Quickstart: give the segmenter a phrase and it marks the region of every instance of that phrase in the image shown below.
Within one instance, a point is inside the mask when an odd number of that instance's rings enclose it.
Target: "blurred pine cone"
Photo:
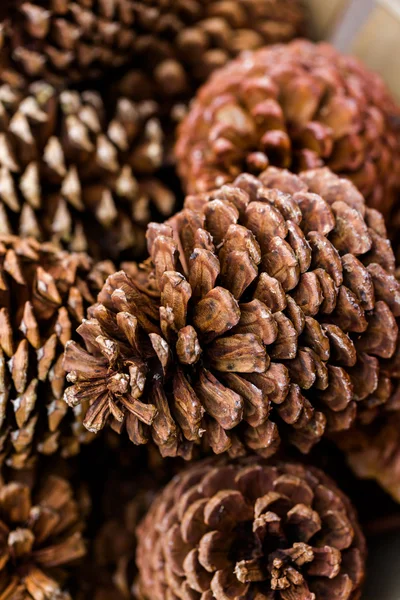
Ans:
[[[91,91],[66,91],[59,93],[46,82],[38,82],[31,85],[26,93],[14,89],[8,84],[0,85],[0,232],[59,242],[73,251],[90,251],[91,255],[118,258],[121,252],[141,253],[145,245],[145,227],[151,218],[165,217],[171,214],[174,204],[174,196],[154,174],[162,164],[162,133],[155,115],[158,107],[149,101],[138,104],[120,97],[112,114],[108,115],[99,94]]]
[[[133,0],[99,0],[95,2],[84,0],[13,0],[3,16],[7,18],[5,26],[9,33],[10,52],[13,60],[24,75],[31,79],[44,79],[48,82],[64,87],[68,84],[97,78],[106,72],[128,64],[132,58],[136,36],[134,29],[135,19]]]
[[[147,286],[139,274],[119,272],[110,277],[78,331],[87,349],[72,342],[67,344],[64,365],[72,386],[66,390],[65,399],[73,407],[89,401],[90,407],[83,422],[90,431],[100,431],[109,420],[118,431],[125,427],[134,444],[145,444],[151,436],[163,455],[190,458],[193,448],[203,437],[215,453],[243,454],[246,448],[268,457],[276,451],[282,438],[306,454],[328,429],[331,433],[350,429],[357,415],[361,421],[372,421],[390,399],[393,386],[391,377],[399,377],[398,329],[395,317],[400,315],[400,285],[394,277],[394,258],[380,213],[365,206],[362,196],[350,182],[339,178],[324,167],[298,176],[272,167],[257,177],[242,173],[234,182],[208,194],[186,198],[186,208],[164,224],[150,224],[147,234],[151,262],[147,264]]]
[[[136,39],[133,63],[136,67],[125,76],[122,85],[127,86],[131,94],[150,93],[166,100],[190,99],[195,91],[215,69],[223,65],[243,50],[253,50],[268,44],[288,41],[304,33],[304,14],[299,0],[190,0],[140,0],[133,3]]]
[[[286,46],[280,45],[262,49],[237,59],[215,74],[199,93],[181,127],[176,151],[179,169],[190,193],[209,190],[233,180],[242,171],[258,173],[270,164],[297,172],[326,165],[339,174],[352,180],[365,197],[368,205],[378,209],[387,217],[400,189],[400,112],[379,76],[369,71],[355,58],[341,55],[328,44],[314,44],[300,39]]]
[[[245,598],[294,600],[337,599],[355,600],[360,598],[364,576],[365,542],[350,501],[323,472],[311,467],[285,463],[270,464],[259,460],[232,462],[216,460],[196,464],[176,478],[162,491],[139,528],[137,557],[142,595],[147,600],[163,600],[167,598],[195,598],[225,600],[229,598]]]
[[[400,504],[400,440],[399,436],[400,426],[400,412],[386,414],[380,419],[369,425],[355,428],[351,436],[340,435],[337,441],[340,447],[345,452],[348,463],[358,477],[362,479],[373,479]],[[397,392],[397,405],[400,396]]]
[[[31,464],[37,453],[50,454],[60,451],[63,456],[70,456],[78,452],[80,444],[93,438],[82,425],[83,409],[68,410],[62,398],[65,384],[65,374],[62,364],[63,347],[70,339],[85,313],[86,308],[93,303],[108,274],[114,270],[111,262],[100,263],[93,267],[88,255],[64,252],[50,244],[41,244],[31,239],[0,236],[0,458],[14,468],[24,468]]]
[[[86,549],[82,537],[82,532],[85,526],[82,508],[77,501],[70,485],[65,479],[52,475],[43,479],[32,492],[27,485],[14,481],[0,483],[0,504],[2,539],[0,570],[0,593],[2,598],[16,600],[71,600],[71,596],[64,588],[68,579],[68,572],[65,568],[85,555]]]
[[[138,67],[144,83],[150,81],[161,95],[168,96],[191,92],[215,67],[220,66],[243,49],[253,49],[266,44],[290,40],[303,32],[304,17],[299,0],[101,0],[95,2],[84,0],[14,0],[6,12],[12,56],[22,72],[31,78],[42,78],[58,86],[96,78],[116,68],[132,64]],[[147,70],[154,72],[154,78],[149,78]]]

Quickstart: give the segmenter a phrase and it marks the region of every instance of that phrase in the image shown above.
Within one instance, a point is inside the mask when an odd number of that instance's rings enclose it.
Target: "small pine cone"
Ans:
[[[58,86],[97,78],[106,72],[128,64],[132,58],[136,36],[134,29],[135,17],[133,0],[99,0],[95,2],[84,0],[12,0],[6,14],[6,26],[12,59],[22,73],[30,79],[43,79]]]
[[[399,436],[400,426],[400,413],[389,413],[369,426],[355,428],[351,436],[342,435],[338,437],[337,442],[341,449],[345,452],[348,463],[358,478],[374,480],[400,504],[400,440]],[[395,395],[399,406],[400,395],[398,391]]]
[[[31,491],[27,485],[14,481],[6,483],[2,481],[0,485],[0,504],[2,539],[0,569],[0,594],[2,598],[13,600],[71,600],[70,594],[64,590],[68,582],[68,566],[84,556],[87,551],[81,534],[85,526],[82,515],[82,508],[74,496],[74,492],[67,480],[57,476],[49,475]]]
[[[277,463],[271,464],[261,459],[232,462],[215,459],[196,464],[173,480],[160,494],[138,529],[137,563],[139,568],[141,593],[146,600],[189,598],[225,600],[252,598],[262,600],[355,600],[360,598],[365,566],[365,542],[350,501],[322,471],[299,464]]]
[[[69,411],[63,400],[65,373],[61,363],[65,345],[84,316],[86,308],[94,301],[108,274],[113,271],[113,264],[105,262],[93,267],[88,255],[65,252],[50,244],[40,244],[34,240],[0,236],[0,458],[13,468],[24,468],[30,465],[38,453],[47,455],[59,452],[66,457],[78,453],[80,444],[90,441],[92,437],[82,425],[83,414],[81,408]]]
[[[116,258],[124,251],[141,254],[145,246],[145,227],[151,218],[167,217],[171,214],[174,204],[174,197],[155,175],[163,161],[162,133],[156,117],[157,109],[155,103],[148,101],[137,104],[120,97],[111,116],[107,115],[102,99],[97,92],[58,91],[47,83],[38,82],[31,85],[26,93],[18,91],[8,84],[0,85],[0,110],[1,118],[0,147],[1,157],[0,180],[0,232],[60,242],[74,252],[90,250],[92,255],[111,255]]]
[[[262,49],[237,59],[215,74],[199,93],[181,127],[176,151],[179,169],[190,193],[207,191],[232,180],[243,171],[258,173],[270,164],[296,172],[328,165],[332,171],[351,179],[365,197],[368,205],[381,211],[387,217],[400,189],[400,112],[379,76],[369,71],[355,58],[341,55],[328,44],[315,44],[299,39],[285,46],[281,45]]]
[[[232,185],[186,200],[186,208],[164,224],[151,224],[146,235],[153,268],[147,288],[122,271],[110,276],[83,324],[77,329],[87,349],[72,342],[67,344],[64,364],[71,386],[64,395],[70,406],[91,403],[83,423],[90,431],[98,432],[109,420],[117,431],[125,427],[134,444],[145,444],[151,436],[163,455],[190,458],[193,447],[204,439],[215,453],[243,454],[246,448],[268,457],[277,451],[281,438],[307,454],[326,432],[348,431],[357,416],[365,422],[375,418],[392,394],[392,377],[399,377],[400,352],[396,319],[400,314],[400,285],[394,277],[394,259],[381,214],[367,207],[354,185],[323,168],[297,176],[270,166],[259,178],[242,173]]]

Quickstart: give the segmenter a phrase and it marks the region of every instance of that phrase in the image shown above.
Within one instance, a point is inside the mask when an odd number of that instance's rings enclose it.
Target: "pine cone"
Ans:
[[[280,45],[262,49],[237,59],[215,74],[199,93],[181,127],[176,151],[180,172],[187,185],[189,193],[209,190],[231,181],[242,171],[260,172],[270,164],[297,172],[326,165],[335,172],[352,180],[365,197],[368,205],[388,215],[400,189],[400,112],[379,76],[369,71],[355,58],[343,56],[327,44],[315,44],[300,39],[286,46]]]
[[[71,600],[71,596],[64,588],[67,573],[60,571],[71,563],[84,556],[86,551],[82,536],[84,524],[82,520],[82,510],[75,498],[71,486],[65,479],[52,475],[43,479],[42,483],[37,486],[33,494],[28,486],[15,481],[0,484],[0,503],[2,538],[0,577],[0,593],[2,598],[16,600]]]
[[[60,242],[73,251],[85,251],[89,248],[92,255],[104,255],[117,257],[125,250],[141,254],[145,245],[145,227],[151,218],[170,215],[175,201],[172,194],[154,174],[162,164],[162,133],[155,115],[158,107],[149,101],[137,104],[120,97],[112,116],[107,115],[101,97],[95,92],[66,91],[59,93],[47,83],[39,82],[31,85],[26,93],[16,91],[7,84],[0,87],[1,132],[0,137],[1,162],[0,177],[0,233],[10,233]]]
[[[273,600],[352,600],[359,599],[361,586],[364,578],[365,542],[350,501],[322,471],[304,465],[283,463],[271,464],[258,460],[231,462],[215,460],[196,464],[176,478],[162,491],[139,528],[137,559],[143,596],[148,600],[163,600],[167,598],[196,598],[221,600],[252,598]]]
[[[69,406],[91,403],[83,423],[91,431],[98,432],[109,420],[118,431],[125,427],[134,444],[145,444],[151,436],[163,455],[190,458],[194,446],[203,438],[215,453],[243,454],[246,448],[268,457],[276,451],[282,438],[306,454],[327,430],[332,433],[349,429],[357,416],[365,422],[374,419],[392,394],[392,377],[399,377],[398,329],[395,317],[400,315],[400,285],[394,277],[394,258],[380,213],[365,207],[363,197],[349,181],[340,179],[324,167],[299,176],[270,167],[259,178],[243,173],[234,182],[206,195],[186,199],[186,208],[164,224],[151,224],[146,234],[153,267],[147,287],[122,271],[110,276],[78,332],[85,342],[86,350],[73,342],[67,344],[64,363],[71,386],[64,394]]]
[[[23,468],[31,464],[37,452],[48,455],[60,451],[64,457],[76,454],[81,444],[93,438],[82,425],[82,410],[69,411],[62,399],[65,382],[65,373],[62,366],[62,356],[65,345],[84,316],[85,310],[94,300],[106,277],[113,269],[112,263],[100,263],[93,268],[87,255],[63,252],[49,243],[41,245],[33,240],[0,236],[0,458],[14,468]]]
[[[126,65],[132,60],[136,35],[134,29],[135,17],[133,0],[121,0],[111,2],[107,0],[99,0],[95,2],[84,0],[15,0],[10,4],[7,16],[6,27],[9,31],[9,41],[13,60],[27,77],[33,79],[43,79],[56,85],[64,86],[70,83],[97,78],[107,71]]]
[[[398,412],[388,414],[372,424],[364,427],[358,427],[353,431],[351,436],[339,436],[337,442],[346,455],[347,460],[354,473],[361,479],[373,479],[400,504],[400,441],[399,437],[400,423],[400,416]]]
[[[243,50],[255,49],[267,44],[289,41],[304,32],[304,15],[299,0],[211,0],[166,0],[141,0],[134,3],[136,41],[133,62],[135,66],[123,79],[122,83],[133,95],[151,94],[168,101],[190,100],[196,90],[216,68],[220,67]]]

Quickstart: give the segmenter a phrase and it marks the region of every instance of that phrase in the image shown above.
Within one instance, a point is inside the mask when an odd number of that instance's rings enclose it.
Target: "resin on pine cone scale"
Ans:
[[[271,464],[255,460],[232,463],[212,461],[197,464],[176,477],[159,495],[138,530],[137,562],[140,574],[139,589],[146,600],[175,600],[179,598],[202,600],[359,600],[364,576],[365,542],[350,502],[331,480],[317,469],[291,464]]]
[[[73,386],[66,390],[65,400],[72,406],[88,400],[91,405],[84,422],[91,431],[99,431],[109,419],[118,430],[125,424],[133,443],[146,443],[151,435],[163,455],[190,457],[192,447],[204,438],[215,452],[243,453],[246,447],[267,457],[275,452],[282,438],[306,453],[326,432],[349,430],[356,417],[371,421],[391,397],[390,360],[397,357],[398,330],[395,317],[400,315],[400,286],[393,276],[394,260],[381,215],[365,206],[363,198],[350,182],[338,178],[327,169],[319,169],[297,176],[271,167],[258,178],[244,173],[232,183],[203,196],[187,197],[186,208],[164,224],[150,224],[147,234],[152,269],[147,284],[136,282],[122,271],[110,277],[78,332],[85,341],[86,350],[72,342],[67,345],[64,364]]]

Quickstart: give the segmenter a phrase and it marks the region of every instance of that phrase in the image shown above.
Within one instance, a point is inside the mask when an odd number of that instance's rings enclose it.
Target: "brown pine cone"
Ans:
[[[163,455],[190,458],[193,447],[204,439],[215,453],[243,454],[246,448],[268,457],[276,451],[282,438],[306,454],[325,433],[349,430],[358,414],[360,420],[371,421],[381,412],[392,394],[392,377],[399,377],[398,329],[395,317],[400,316],[400,285],[394,277],[394,258],[380,213],[365,207],[363,197],[349,181],[340,179],[324,167],[299,176],[271,167],[258,178],[243,173],[234,182],[208,194],[186,198],[186,208],[164,224],[150,224],[147,235],[153,270],[148,276],[148,285],[121,271],[109,277],[94,306],[88,310],[88,318],[78,329],[87,349],[72,342],[67,344],[64,364],[71,386],[64,395],[69,406],[91,403],[83,423],[91,431],[98,432],[109,420],[118,431],[125,427],[134,444],[146,444],[151,436]]]
[[[108,71],[133,63],[142,69],[145,63],[154,74],[154,83],[160,93],[167,96],[188,92],[194,84],[204,80],[215,67],[220,66],[243,49],[257,48],[265,44],[290,40],[303,31],[303,13],[298,0],[183,0],[101,0],[95,2],[82,0],[14,0],[8,11],[8,27],[13,60],[18,64],[21,71],[31,78],[43,78],[55,84],[63,84],[96,78]],[[141,72],[144,81],[148,79],[147,70]]]
[[[76,82],[97,78],[107,71],[126,65],[131,61],[137,36],[134,29],[135,19],[134,0],[99,0],[95,2],[84,0],[12,0],[5,15],[12,58],[22,73],[32,79],[43,79],[56,85],[64,86]]]
[[[82,406],[72,411],[68,409],[62,399],[65,385],[65,372],[62,366],[62,358],[65,345],[82,319],[88,306],[93,303],[106,278],[114,269],[111,262],[100,263],[93,268],[88,255],[64,252],[50,244],[41,244],[31,239],[22,239],[10,236],[0,236],[0,458],[14,468],[23,468],[31,464],[37,453],[49,455],[59,451],[64,457],[78,453],[80,444],[93,438],[82,425]]]
[[[174,204],[174,197],[154,174],[161,167],[163,160],[162,132],[156,117],[157,106],[149,101],[136,104],[129,100],[120,98],[111,116],[107,114],[101,97],[95,92],[66,91],[59,93],[46,82],[38,82],[31,85],[26,93],[17,91],[7,84],[0,86],[1,129],[0,134],[1,167],[0,172],[0,233],[10,233],[60,242],[73,251],[90,251],[92,255],[104,255],[116,257],[123,251],[141,254],[145,245],[145,227],[151,218],[167,217],[171,214]]]
[[[284,46],[279,45],[243,55],[215,74],[199,93],[181,127],[176,150],[179,169],[190,193],[207,191],[232,180],[243,171],[258,173],[270,165],[287,168],[295,172],[327,165],[335,172],[352,180],[365,197],[368,205],[388,215],[400,189],[400,112],[379,76],[369,71],[355,58],[341,55],[328,44],[315,44],[301,39]]]
[[[68,583],[68,572],[67,567],[85,555],[86,551],[82,536],[84,525],[82,508],[74,497],[74,492],[67,480],[50,474],[32,492],[27,485],[14,481],[0,483],[0,506],[2,539],[0,561],[0,598],[15,600],[71,600],[71,595],[63,589]]]
[[[400,426],[400,413],[395,413],[389,413],[380,419],[369,425],[355,428],[351,436],[342,435],[338,437],[337,442],[346,455],[347,461],[354,472],[361,479],[373,479],[400,504],[400,440],[399,436]],[[399,393],[396,398],[399,399]]]
[[[133,3],[136,36],[133,63],[136,67],[125,76],[122,83],[133,94],[150,93],[166,100],[189,100],[195,91],[216,68],[220,67],[244,50],[253,50],[268,44],[288,41],[304,32],[304,14],[299,0],[190,0],[140,0]]]
[[[277,463],[273,465],[260,459],[232,462],[219,460],[198,463],[174,479],[160,494],[138,529],[138,543],[137,560],[143,597],[147,600],[186,598],[209,600],[221,600],[253,598],[259,600],[359,600],[364,576],[365,542],[350,501],[322,471],[299,464]]]

